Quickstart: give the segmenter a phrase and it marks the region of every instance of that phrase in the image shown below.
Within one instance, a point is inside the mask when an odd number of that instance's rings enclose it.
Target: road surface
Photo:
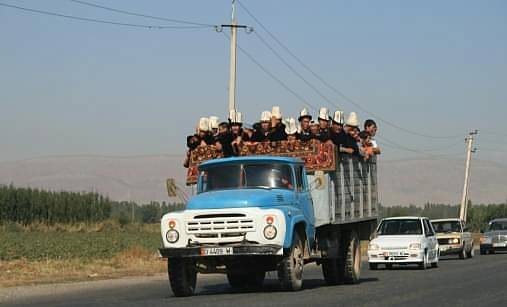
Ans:
[[[200,275],[196,296],[186,298],[175,298],[170,289],[165,275],[129,278],[114,280],[0,289],[0,305],[5,306],[182,306],[304,306],[403,306],[411,305],[420,306],[426,305],[441,306],[507,306],[507,253],[483,256],[476,255],[473,259],[458,260],[454,257],[441,260],[439,268],[423,271],[407,267],[390,270],[369,271],[364,262],[360,285],[325,286],[319,266],[311,265],[305,267],[305,278],[303,290],[299,292],[281,292],[274,273],[269,276],[262,292],[232,292],[224,275]]]

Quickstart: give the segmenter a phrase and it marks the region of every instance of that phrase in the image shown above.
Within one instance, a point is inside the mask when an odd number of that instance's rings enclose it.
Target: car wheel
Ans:
[[[439,258],[439,254],[440,254],[439,250],[437,250],[435,258],[435,260],[436,261],[432,262],[431,267],[433,268],[437,268],[438,266]]]
[[[386,269],[390,270],[394,267],[393,266],[392,264],[385,264]]]
[[[459,254],[459,259],[463,260],[464,259],[465,259],[467,255],[466,254],[466,249],[464,245],[463,246]]]
[[[480,255],[486,255],[487,253],[488,252],[484,249],[480,249]]]
[[[472,245],[470,250],[471,251],[467,252],[467,257],[469,258],[473,258],[474,256],[474,252],[475,254],[474,250],[474,246]]]
[[[426,270],[428,267],[428,253],[426,250],[423,257],[423,261],[420,263],[419,264],[419,269],[424,270]]]
[[[376,263],[369,263],[369,269],[372,270],[377,270],[378,268],[378,264]]]

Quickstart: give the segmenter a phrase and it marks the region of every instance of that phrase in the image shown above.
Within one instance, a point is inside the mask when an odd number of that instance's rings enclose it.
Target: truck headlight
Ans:
[[[169,243],[176,243],[179,239],[179,235],[178,231],[174,229],[170,229],[166,234],[166,238]]]
[[[379,245],[378,245],[374,243],[370,243],[368,247],[368,249],[372,251],[377,250],[381,249],[380,248]]]
[[[277,230],[275,226],[271,225],[267,225],[264,229],[263,234],[266,239],[271,240],[275,238],[277,234]]]
[[[457,238],[452,238],[448,240],[448,243],[451,244],[457,244],[459,243],[459,239]]]
[[[409,245],[409,249],[412,250],[417,250],[421,249],[421,243],[412,243],[410,244]]]

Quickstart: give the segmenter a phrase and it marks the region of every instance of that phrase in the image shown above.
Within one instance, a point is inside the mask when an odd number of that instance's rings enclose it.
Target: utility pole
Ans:
[[[477,150],[473,146],[474,136],[478,134],[478,130],[473,130],[475,131],[470,132],[468,136],[464,139],[467,144],[467,154],[465,166],[465,175],[464,184],[461,202],[460,211],[460,219],[466,223],[469,196],[470,176],[470,166],[472,153],[473,153]]]
[[[230,114],[230,111],[236,110],[236,85],[237,57],[236,53],[237,49],[237,29],[239,28],[247,30],[247,33],[253,30],[245,25],[237,25],[235,13],[235,4],[236,0],[232,0],[232,5],[231,24],[227,25],[221,25],[220,28],[230,28],[231,32],[230,43],[230,75],[229,84],[228,107],[228,114]]]

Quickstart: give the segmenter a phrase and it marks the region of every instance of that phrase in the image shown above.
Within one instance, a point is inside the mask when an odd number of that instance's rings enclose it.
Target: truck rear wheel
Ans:
[[[172,290],[175,296],[180,297],[190,296],[194,294],[195,288],[196,286],[197,272],[194,260],[189,259],[181,258],[172,258],[168,260],[168,272],[170,284]]]
[[[356,232],[351,232],[349,238],[348,243],[346,246],[346,251],[344,265],[345,265],[343,279],[344,283],[349,284],[354,284],[358,282],[360,278],[361,262],[361,255],[360,242],[358,236]]]
[[[304,252],[304,243],[301,239],[299,234],[296,231],[294,234],[292,246],[290,249],[289,255],[285,256],[278,266],[278,278],[280,283],[283,290],[293,291],[297,291],[301,289],[303,280]]]
[[[342,281],[340,270],[341,267],[338,259],[334,258],[328,258],[330,259],[326,259],[322,260],[322,270],[325,282],[329,285],[336,285],[341,283]]]

